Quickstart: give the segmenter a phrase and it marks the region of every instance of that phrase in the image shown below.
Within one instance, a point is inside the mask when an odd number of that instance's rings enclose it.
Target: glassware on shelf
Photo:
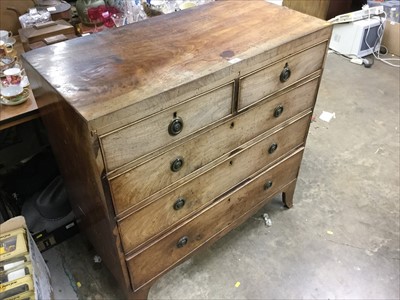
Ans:
[[[199,4],[195,1],[184,1],[180,4],[179,5],[179,9],[182,10],[194,7],[198,5]]]
[[[156,10],[161,11],[163,11],[165,3],[165,1],[163,0],[151,0],[150,4],[152,5],[150,6]]]
[[[100,6],[105,7],[105,3],[104,0],[78,0],[76,3],[76,7],[78,15],[83,24],[88,25],[98,25],[101,23],[101,19],[96,8]]]
[[[163,11],[165,13],[170,13],[175,12],[178,8],[176,1],[177,0],[166,0],[165,3]]]
[[[127,15],[123,12],[119,12],[121,13],[115,13],[111,15],[111,19],[112,19],[116,27],[120,27],[124,25],[126,25]]]

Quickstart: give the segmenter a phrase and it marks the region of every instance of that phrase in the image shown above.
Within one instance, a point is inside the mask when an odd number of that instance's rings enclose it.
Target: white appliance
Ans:
[[[344,23],[357,21],[359,20],[368,18],[374,15],[379,15],[384,13],[384,11],[383,6],[379,6],[369,7],[368,8],[368,5],[362,7],[364,8],[361,10],[339,15],[328,21],[334,24],[339,23]]]
[[[379,51],[381,38],[384,30],[385,18],[375,17],[370,18],[349,23],[344,23],[334,24],[332,35],[329,46],[329,48],[340,53],[340,54],[359,57],[363,57],[377,51]]]

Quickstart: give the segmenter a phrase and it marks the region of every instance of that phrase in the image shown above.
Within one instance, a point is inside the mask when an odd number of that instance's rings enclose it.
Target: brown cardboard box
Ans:
[[[28,252],[27,244],[26,239],[26,231],[22,228],[18,228],[18,229],[1,233],[0,238],[0,261],[3,261],[27,254]]]
[[[33,280],[33,290],[35,299],[47,299],[51,300],[54,299],[53,291],[52,289],[49,270],[31,235],[27,229],[25,219],[21,216],[17,216],[5,222],[0,224],[0,233],[4,234],[10,231],[18,230],[20,228],[24,228],[26,232],[27,243],[28,245],[29,255],[32,266],[32,276],[28,275],[29,278],[30,276]]]
[[[31,275],[24,276],[24,277],[10,281],[1,284],[0,293],[1,300],[2,299],[6,299],[17,295],[25,292],[30,291],[34,292],[34,286],[33,282],[32,277]]]
[[[386,21],[385,29],[383,38],[382,43],[382,45],[388,48],[389,53],[395,54],[396,56],[400,56],[400,23]]]

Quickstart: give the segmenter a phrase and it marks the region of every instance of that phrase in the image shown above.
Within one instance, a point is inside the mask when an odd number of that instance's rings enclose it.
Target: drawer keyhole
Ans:
[[[290,77],[291,75],[291,71],[288,65],[288,63],[286,63],[280,75],[280,81],[283,83],[287,81]]]
[[[171,164],[171,168],[170,166],[171,171],[176,172],[178,172],[182,167],[184,163],[184,161],[182,157],[177,157]]]
[[[179,210],[184,207],[186,200],[183,198],[178,198],[174,204],[173,206],[174,210]]]
[[[264,185],[264,190],[267,190],[271,188],[273,184],[273,182],[271,181],[267,181]]]
[[[276,107],[274,111],[274,117],[276,117],[276,118],[280,116],[283,112],[284,111],[284,107],[281,105],[280,105]]]
[[[277,150],[278,146],[276,143],[273,143],[269,148],[268,152],[270,153],[268,154],[271,154],[275,152]]]
[[[188,242],[188,238],[189,237],[185,236],[181,238],[180,238],[177,244],[177,248],[181,248],[185,246]]]
[[[183,127],[183,121],[180,117],[176,117],[176,118],[172,120],[170,124],[169,123],[168,131],[171,136],[174,136],[178,134],[182,131]]]

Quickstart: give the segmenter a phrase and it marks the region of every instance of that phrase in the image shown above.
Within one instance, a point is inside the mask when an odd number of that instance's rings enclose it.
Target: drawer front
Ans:
[[[280,96],[261,103],[256,107],[240,114],[236,118],[177,147],[121,175],[110,180],[110,186],[113,197],[115,211],[117,215],[129,208],[139,204],[147,197],[205,165],[223,154],[231,151],[245,142],[300,113],[313,107],[318,86],[318,77]],[[171,171],[171,164],[178,158],[183,159],[183,164],[180,170],[175,172]],[[279,116],[274,115],[280,106],[283,110]]]
[[[308,115],[286,127],[274,134],[249,147],[248,149],[231,157],[226,161],[154,202],[148,205],[124,219],[119,224],[122,240],[125,252],[127,252],[139,246],[155,235],[167,229],[183,218],[208,204],[222,194],[250,176],[261,168],[269,164],[291,150],[303,144],[308,128],[310,119],[310,115]]]
[[[165,146],[193,133],[202,128],[225,117],[229,116],[232,112],[233,83],[227,85],[201,96],[152,116],[144,120],[122,128],[116,131],[100,137],[107,170],[110,171],[157,149]]]
[[[240,79],[239,101],[238,106],[239,110],[256,102],[267,96],[292,84],[306,76],[318,70],[322,67],[326,49],[326,43],[324,43],[304,51],[263,69],[251,74],[247,75]]]
[[[247,183],[240,189],[232,194],[227,195],[200,214],[193,218],[141,252],[136,254],[127,261],[133,286],[138,288],[158,275],[172,267],[184,258],[227,227],[255,206],[280,191],[287,184],[294,180],[297,176],[302,155],[302,151],[300,151],[256,177]],[[272,185],[268,188],[268,182],[272,182]]]

